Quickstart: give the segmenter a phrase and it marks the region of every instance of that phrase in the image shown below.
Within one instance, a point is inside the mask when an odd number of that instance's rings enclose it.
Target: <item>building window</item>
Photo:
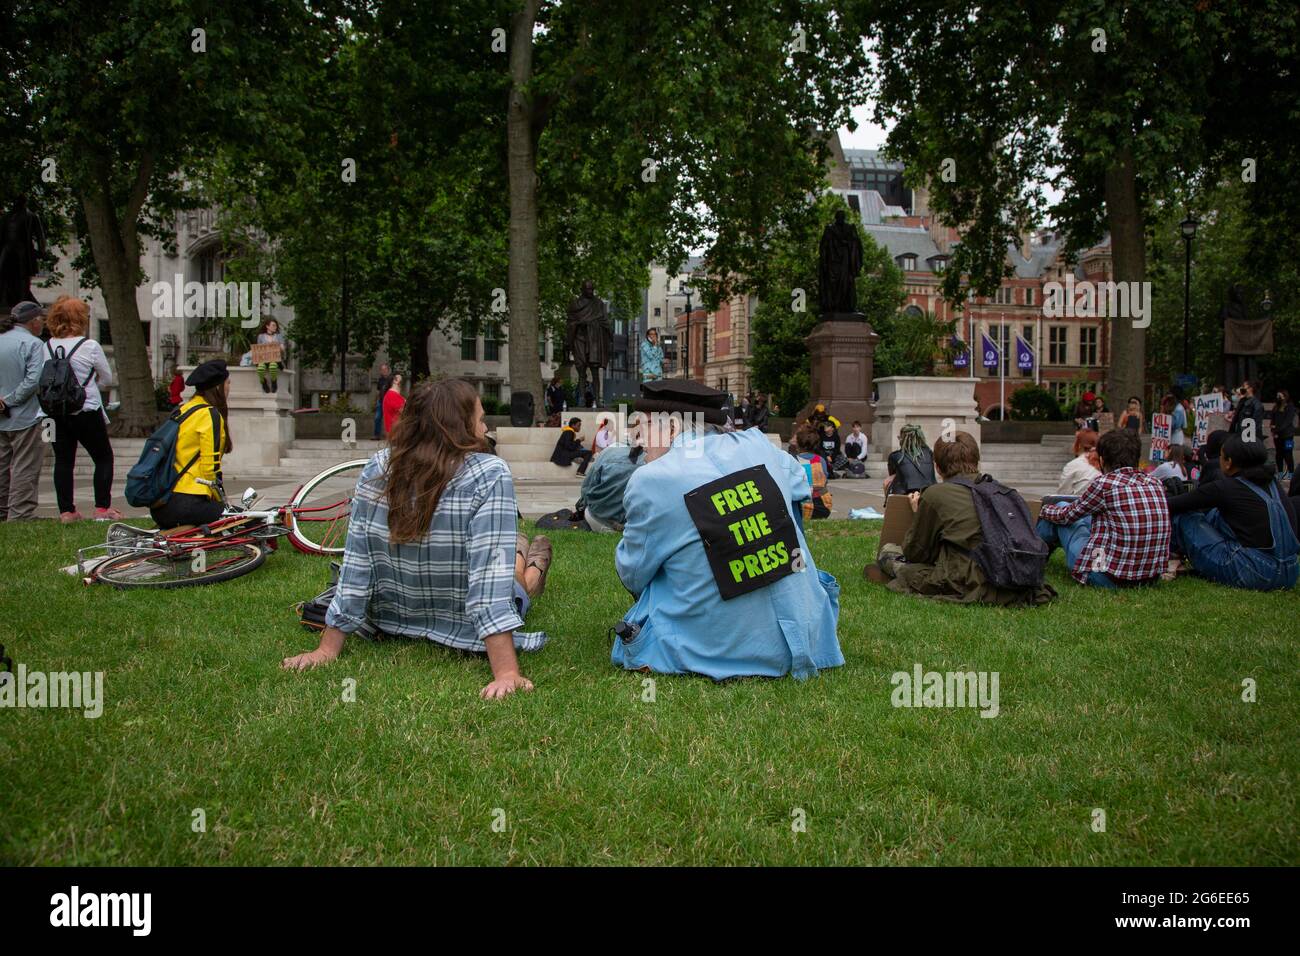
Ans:
[[[1056,382],[1050,382],[1048,386],[1053,396],[1061,407],[1067,411],[1071,410],[1077,401],[1073,394],[1075,390],[1069,382],[1054,381]]]
[[[1015,361],[1014,346],[1012,340],[1012,325],[993,324],[988,327],[988,335],[1000,352],[1001,366],[1001,374],[996,368],[986,370],[988,374],[993,375],[1003,374],[1010,376],[1015,374]]]
[[[1080,366],[1096,366],[1098,362],[1098,328],[1094,326],[1080,327]]]
[[[1033,289],[1025,289],[1025,306],[1034,306],[1035,293]]]
[[[461,360],[466,361],[477,361],[477,340],[478,330],[477,323],[467,322],[461,328]]]
[[[655,318],[661,317],[662,310],[661,307],[655,307],[653,312]]]
[[[547,340],[545,336],[539,336],[538,343],[538,353],[539,361],[546,361],[546,348]]]
[[[1068,327],[1061,325],[1049,326],[1049,343],[1048,364],[1055,365],[1068,365]]]
[[[484,356],[483,361],[488,362],[496,362],[500,361],[500,348],[499,327],[493,322],[485,333],[484,342]]]

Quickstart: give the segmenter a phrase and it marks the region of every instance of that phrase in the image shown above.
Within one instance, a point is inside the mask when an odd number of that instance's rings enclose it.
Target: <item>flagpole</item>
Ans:
[[[1005,376],[1007,362],[1006,347],[1006,339],[1005,312],[1000,314],[999,343],[1000,401],[1002,412],[1002,420],[1007,421],[1009,417],[1006,407]]]
[[[967,311],[968,329],[968,345],[970,361],[970,377],[972,380],[976,379],[974,356],[973,316],[973,313]]]

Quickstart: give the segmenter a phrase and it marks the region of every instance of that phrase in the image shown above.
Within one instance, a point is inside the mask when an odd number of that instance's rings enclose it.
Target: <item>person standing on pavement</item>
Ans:
[[[41,412],[37,396],[39,379],[44,363],[44,349],[39,337],[43,328],[46,310],[36,302],[27,301],[16,304],[9,315],[0,317],[0,521],[28,520],[35,517],[39,499],[39,477],[45,453],[45,444],[41,439]]]
[[[381,440],[385,437],[386,431],[384,425],[383,403],[385,395],[392,383],[392,373],[388,363],[381,363],[379,367],[379,374],[377,380],[377,387],[378,393],[374,413],[374,440]]]
[[[75,504],[74,473],[78,445],[84,448],[93,460],[94,520],[122,520],[123,514],[112,506],[112,492],[114,457],[107,429],[108,421],[101,394],[101,386],[106,388],[113,383],[111,369],[99,343],[87,337],[90,311],[86,301],[63,295],[50,308],[47,323],[52,335],[45,347],[48,360],[58,355],[66,356],[76,379],[83,386],[85,397],[80,410],[72,414],[59,414],[54,417],[54,483],[61,522],[70,523],[84,519]]]

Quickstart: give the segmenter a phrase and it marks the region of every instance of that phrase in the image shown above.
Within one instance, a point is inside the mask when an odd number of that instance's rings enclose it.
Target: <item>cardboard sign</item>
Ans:
[[[1222,412],[1222,397],[1217,393],[1196,396],[1192,399],[1195,423],[1194,444],[1198,448],[1204,445],[1211,430],[1210,425],[1211,416]]]
[[[908,495],[889,495],[886,499],[884,515],[879,542],[879,547],[889,544],[902,545],[914,518]]]
[[[1163,462],[1168,456],[1168,452],[1171,444],[1172,428],[1172,415],[1157,413],[1152,415],[1152,438],[1150,458],[1151,462]]]
[[[1098,432],[1100,435],[1115,429],[1115,415],[1111,412],[1107,411],[1097,414]]]
[[[764,465],[758,465],[735,472],[694,489],[683,496],[688,512],[697,528],[721,597],[726,600],[761,589],[794,572],[798,540],[796,528],[779,487]]]
[[[282,359],[282,348],[279,344],[269,343],[265,344],[255,344],[251,346],[251,357],[253,366],[264,363],[280,363]]]

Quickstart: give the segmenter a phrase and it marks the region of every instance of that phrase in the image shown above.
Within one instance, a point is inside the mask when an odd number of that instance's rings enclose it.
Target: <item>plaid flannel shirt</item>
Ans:
[[[1171,529],[1166,493],[1161,484],[1133,468],[1122,468],[1096,477],[1075,502],[1050,504],[1041,508],[1040,517],[1056,524],[1069,524],[1086,515],[1093,516],[1089,540],[1070,571],[1081,584],[1093,570],[1103,572],[1117,579],[1134,581],[1155,578],[1167,569]]]
[[[401,544],[389,543],[388,506],[383,496],[389,451],[384,448],[371,459],[360,476],[352,502],[345,552],[337,587],[326,616],[326,623],[345,632],[373,636],[375,632],[423,638],[465,651],[486,652],[486,637],[512,631],[517,650],[537,650],[547,642],[545,632],[519,632],[523,624],[513,597],[517,507],[511,474],[503,459],[487,453],[470,453],[443,491],[424,540]]]

